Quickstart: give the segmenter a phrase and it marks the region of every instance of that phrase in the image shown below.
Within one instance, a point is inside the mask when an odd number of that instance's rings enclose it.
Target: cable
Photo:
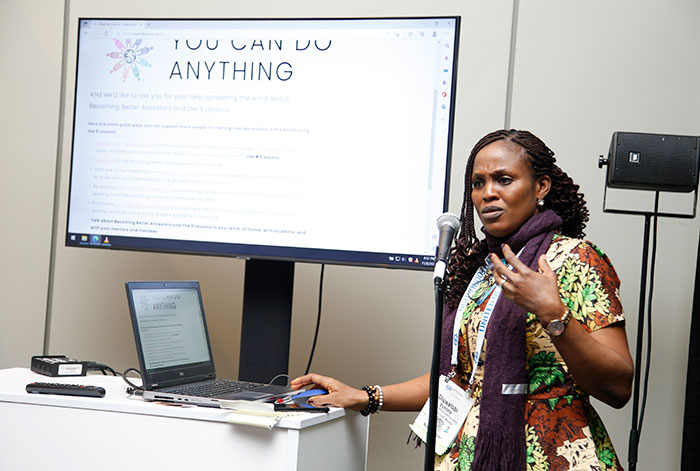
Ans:
[[[289,385],[291,381],[291,377],[289,375],[285,374],[279,374],[277,375],[269,381],[268,385],[272,385],[277,378],[283,377],[287,378],[287,385]]]
[[[113,376],[121,376],[128,385],[127,392],[130,395],[141,395],[144,389],[142,386],[138,386],[134,384],[127,378],[127,374],[132,371],[142,376],[139,370],[135,368],[129,368],[122,373],[118,373],[112,368],[107,365],[91,361],[84,362],[85,363],[87,371],[101,371],[103,375],[107,375],[107,371],[111,372]]]
[[[107,375],[107,372],[111,372],[113,376],[119,376],[119,374],[113,369],[107,365],[99,363],[92,361],[87,361],[83,363],[85,363],[87,371],[101,371],[103,375]]]
[[[639,436],[640,438],[642,427],[647,397],[650,372],[650,367],[652,344],[652,305],[654,286],[655,271],[657,244],[658,222],[659,192],[656,192],[655,199],[654,214],[653,218],[654,224],[652,234],[652,247],[650,265],[649,285],[647,307],[647,339],[646,358],[643,385],[642,396],[638,426]]]
[[[144,390],[143,386],[138,386],[129,381],[127,377],[127,374],[132,371],[136,372],[140,377],[141,375],[139,370],[135,368],[127,368],[121,375],[123,379],[129,386],[126,393],[133,394],[138,394]]]
[[[321,318],[322,308],[323,280],[324,281],[325,264],[321,264],[321,268],[319,284],[319,295],[318,300],[317,319],[314,337],[310,354],[307,366],[305,371],[305,375],[309,373],[315,350],[317,342]]]
[[[128,385],[127,392],[130,396],[136,394],[141,395],[144,389],[142,386],[138,386],[134,384],[126,377],[129,372],[136,372],[140,377],[141,375],[139,370],[135,368],[129,368],[122,373],[118,373],[108,365],[92,361],[85,361],[84,363],[87,371],[101,371],[104,376],[109,372],[114,376],[121,376]],[[287,375],[278,375],[282,377]],[[275,380],[276,376],[271,382]]]

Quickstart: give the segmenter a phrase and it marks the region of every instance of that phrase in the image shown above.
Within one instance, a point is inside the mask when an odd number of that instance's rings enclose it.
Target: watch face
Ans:
[[[561,335],[564,331],[566,327],[566,325],[559,320],[553,320],[548,324],[547,329],[551,336],[557,336]]]

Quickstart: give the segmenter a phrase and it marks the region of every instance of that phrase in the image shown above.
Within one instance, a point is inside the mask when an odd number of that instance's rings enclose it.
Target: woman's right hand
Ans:
[[[369,400],[368,394],[363,390],[353,388],[333,378],[312,373],[294,379],[290,382],[292,390],[297,390],[310,385],[326,390],[329,394],[313,396],[306,401],[313,406],[329,406],[345,408],[349,408],[358,411],[364,409],[368,406]]]

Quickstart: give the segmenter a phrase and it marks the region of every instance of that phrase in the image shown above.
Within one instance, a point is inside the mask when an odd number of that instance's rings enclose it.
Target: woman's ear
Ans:
[[[536,180],[535,190],[536,198],[540,200],[545,198],[549,192],[551,188],[551,178],[547,175],[540,177]]]

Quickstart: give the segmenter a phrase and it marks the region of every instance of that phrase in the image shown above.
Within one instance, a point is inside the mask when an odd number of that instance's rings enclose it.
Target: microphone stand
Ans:
[[[445,289],[444,280],[454,234],[459,230],[459,218],[451,213],[444,213],[438,218],[437,223],[440,233],[439,243],[437,249],[434,275],[435,297],[435,321],[432,363],[430,377],[429,400],[429,414],[426,440],[425,471],[434,471],[435,447],[437,424],[438,398],[440,369],[441,346],[443,318],[443,304]]]
[[[438,277],[435,281],[435,324],[434,331],[433,352],[430,376],[429,415],[428,426],[426,440],[426,447],[424,471],[434,471],[435,451],[435,447],[437,424],[438,394],[439,386],[441,350],[443,318],[443,308],[445,285],[443,279]]]

